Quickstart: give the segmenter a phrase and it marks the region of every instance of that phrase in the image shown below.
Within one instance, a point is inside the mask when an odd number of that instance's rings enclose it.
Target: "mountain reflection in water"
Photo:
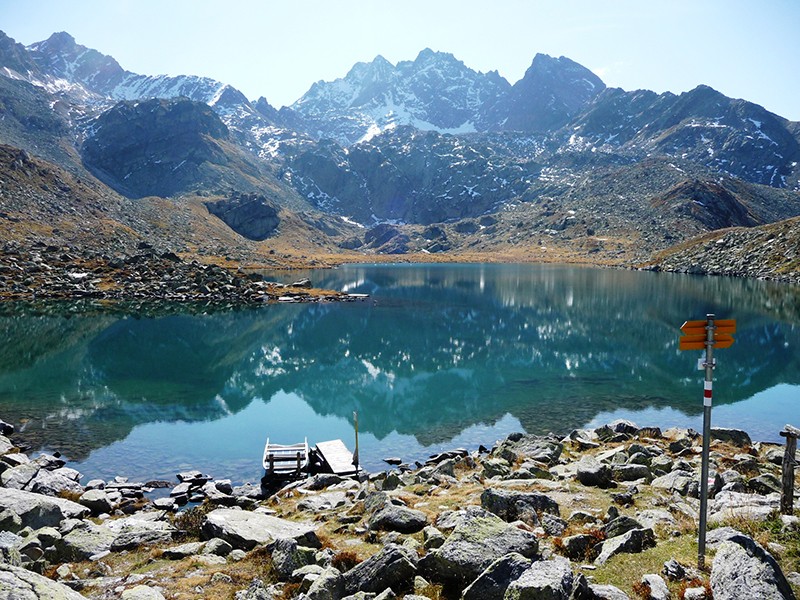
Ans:
[[[383,457],[395,453],[410,461],[451,445],[486,445],[514,430],[565,433],[603,416],[660,416],[664,422],[643,422],[639,425],[699,424],[702,373],[695,369],[700,352],[678,352],[679,327],[684,320],[702,318],[709,312],[739,321],[734,346],[718,353],[714,406],[728,405],[716,413],[715,426],[737,426],[747,411],[757,439],[778,439],[771,419],[790,423],[800,411],[797,349],[800,318],[800,289],[762,282],[546,265],[394,265],[348,267],[309,274],[318,286],[371,294],[370,301],[344,304],[281,305],[221,312],[164,314],[6,310],[0,317],[0,418],[15,424],[32,447],[62,451],[87,475],[173,476],[178,468],[194,467],[237,480],[257,477],[261,448],[267,435],[290,442],[307,435],[311,443],[340,436],[352,447],[352,412],[358,410],[362,461],[367,468],[380,469]],[[771,388],[791,397],[774,405],[789,413],[754,418],[751,399]]]

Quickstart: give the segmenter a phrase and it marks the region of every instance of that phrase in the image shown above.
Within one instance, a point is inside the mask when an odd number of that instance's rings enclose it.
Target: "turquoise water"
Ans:
[[[371,294],[366,302],[316,305],[274,305],[251,309],[159,313],[142,307],[125,315],[63,305],[43,311],[7,306],[0,316],[0,418],[15,424],[33,450],[61,451],[87,478],[121,475],[134,479],[173,478],[178,471],[193,468],[236,481],[256,481],[261,475],[260,458],[266,438],[285,443],[341,438],[353,449],[353,411],[358,411],[361,462],[370,471],[384,467],[383,458],[394,455],[413,462],[445,448],[488,446],[513,431],[569,433],[570,429],[627,417],[642,425],[702,427],[702,373],[695,368],[700,353],[678,351],[679,328],[684,320],[702,318],[709,312],[739,321],[734,346],[717,352],[713,425],[746,428],[755,439],[778,441],[784,423],[800,424],[800,378],[797,349],[800,338],[800,288],[763,282],[548,265],[355,265],[329,271],[284,274],[286,281],[308,274],[317,286]]]

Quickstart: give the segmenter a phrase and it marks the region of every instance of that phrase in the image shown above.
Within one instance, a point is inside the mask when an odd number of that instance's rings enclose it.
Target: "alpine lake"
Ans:
[[[396,265],[348,265],[333,270],[271,274],[287,283],[308,275],[316,287],[368,294],[368,299],[343,303],[275,304],[258,307],[104,307],[84,304],[0,305],[0,418],[14,425],[30,451],[60,452],[86,479],[124,476],[136,481],[174,478],[176,473],[192,468],[235,483],[259,481],[264,441],[291,444],[341,438],[352,451],[354,444],[354,411],[358,414],[360,462],[369,472],[387,468],[382,458],[396,456],[412,463],[438,451],[491,445],[513,431],[565,435],[575,428],[595,427],[622,417],[642,426],[702,428],[704,371],[697,370],[702,351],[679,351],[680,326],[687,320],[704,319],[707,313],[738,321],[733,346],[715,353],[713,426],[745,429],[754,440],[777,441],[785,423],[800,424],[800,287],[760,281],[554,265],[400,264]]]

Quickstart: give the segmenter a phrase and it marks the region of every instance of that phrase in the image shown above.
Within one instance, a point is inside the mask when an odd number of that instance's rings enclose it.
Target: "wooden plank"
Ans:
[[[356,468],[353,464],[353,456],[340,439],[316,443],[316,450],[334,474],[341,475],[356,474]]]

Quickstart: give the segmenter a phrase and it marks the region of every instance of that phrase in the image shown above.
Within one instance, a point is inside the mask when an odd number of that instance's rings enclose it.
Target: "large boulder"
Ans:
[[[537,521],[540,514],[547,513],[557,516],[561,513],[557,502],[544,494],[536,492],[525,492],[510,490],[488,488],[481,494],[481,503],[482,507],[498,516],[502,519],[509,522],[519,519]]]
[[[507,523],[495,515],[488,514],[467,519],[458,524],[452,533],[441,547],[428,553],[420,562],[420,567],[424,574],[433,580],[462,587],[473,581],[496,560],[512,552],[516,552],[527,558],[534,558],[538,552],[538,541],[535,535]]]
[[[19,516],[23,527],[28,526],[35,529],[47,526],[58,527],[63,520],[70,518],[83,518],[89,514],[89,509],[77,503],[64,499],[52,497],[16,489],[0,488],[0,512],[7,510]]]
[[[83,596],[62,584],[20,567],[0,563],[0,598],[10,600],[84,600]]]
[[[293,539],[303,546],[318,548],[321,544],[315,532],[315,527],[310,524],[291,521],[260,513],[225,508],[221,508],[208,513],[202,528],[202,534],[208,539],[218,537],[228,542],[235,548],[249,550],[258,545],[265,545],[279,539]]]
[[[536,600],[540,599],[555,600],[569,600],[574,578],[569,560],[561,558],[550,560],[533,562],[529,568],[521,574],[519,578],[510,583],[504,596],[505,600]]]
[[[757,598],[761,600],[787,600],[795,597],[788,582],[776,560],[763,547],[750,537],[734,531],[726,533],[726,540],[719,543],[712,565],[710,581],[715,600],[738,600],[744,598]]]
[[[517,553],[510,553],[500,558],[487,567],[463,592],[462,600],[503,600],[506,591],[510,583],[519,578],[522,574],[531,564],[532,560]]]
[[[359,591],[379,593],[389,587],[396,593],[408,591],[413,588],[413,581],[417,572],[416,555],[409,549],[393,544],[388,544],[377,553],[355,566],[344,574],[344,586],[346,594],[354,594]]]
[[[512,463],[522,460],[529,459],[552,466],[557,463],[563,449],[563,443],[531,434],[512,433],[499,445],[493,454]]]

